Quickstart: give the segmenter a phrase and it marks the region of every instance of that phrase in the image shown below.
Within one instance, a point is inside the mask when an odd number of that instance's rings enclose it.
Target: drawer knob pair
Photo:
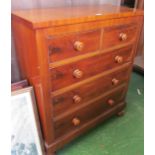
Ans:
[[[123,61],[123,57],[121,56],[116,56],[115,59],[116,63],[122,63]]]
[[[75,126],[79,126],[80,124],[80,119],[76,117],[72,119],[72,124]]]
[[[120,33],[119,37],[121,41],[122,40],[123,41],[127,40],[127,34],[125,33]]]
[[[75,41],[74,45],[74,49],[77,51],[82,51],[84,47],[84,43],[79,41]]]
[[[108,105],[111,106],[112,106],[116,103],[115,102],[113,99],[109,99],[108,101]]]
[[[115,78],[112,79],[112,84],[115,85],[117,85],[119,82],[119,80]]]
[[[81,98],[79,95],[74,95],[73,98],[74,103],[78,103],[81,102],[82,99]]]
[[[76,78],[81,78],[83,76],[83,72],[81,70],[77,69],[73,71],[73,76]]]

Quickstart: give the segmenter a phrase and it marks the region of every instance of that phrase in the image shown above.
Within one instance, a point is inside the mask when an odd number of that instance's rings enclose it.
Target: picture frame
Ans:
[[[23,88],[28,87],[28,82],[25,78],[24,80],[19,81],[11,84],[11,91],[13,91]]]
[[[11,155],[45,155],[44,147],[43,142],[40,125],[35,98],[33,87],[29,87],[23,88],[18,90],[12,91],[11,96]]]

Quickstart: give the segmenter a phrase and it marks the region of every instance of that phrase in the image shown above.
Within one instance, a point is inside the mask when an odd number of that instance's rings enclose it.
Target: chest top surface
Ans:
[[[134,9],[120,6],[108,5],[99,5],[95,6],[76,6],[64,7],[60,7],[41,9],[19,10],[13,11],[12,14],[12,18],[16,19],[21,20],[28,24],[33,28],[41,28],[64,25],[69,24],[74,24],[86,22],[90,22],[103,20],[110,19],[126,17],[143,15],[143,10],[138,9]]]

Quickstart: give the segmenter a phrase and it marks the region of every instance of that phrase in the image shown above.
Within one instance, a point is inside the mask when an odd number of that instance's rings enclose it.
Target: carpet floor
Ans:
[[[127,106],[125,110],[126,111],[125,115],[121,117],[117,117],[115,116],[109,119],[105,122],[92,129],[88,132],[79,137],[70,143],[64,146],[61,150],[57,151],[57,155],[143,155],[144,153],[144,78],[143,76],[133,72],[130,83],[129,88],[129,89],[126,100],[127,102]]]

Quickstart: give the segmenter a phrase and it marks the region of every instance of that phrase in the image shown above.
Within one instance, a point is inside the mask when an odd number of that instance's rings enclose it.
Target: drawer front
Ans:
[[[110,90],[126,82],[127,82],[130,70],[131,70],[131,67],[126,67],[124,68],[119,70],[112,73],[99,78],[96,80],[95,81],[84,84],[81,86],[70,91],[56,96],[52,99],[54,107],[53,109],[54,115],[54,116],[58,116],[58,115],[63,113],[69,110],[80,106],[84,104],[88,101],[96,97],[105,93],[105,92]],[[66,108],[67,106],[67,110]]]
[[[62,36],[52,37],[48,41],[48,46],[50,62],[52,62],[62,60],[66,58],[71,58],[69,57],[77,56],[83,54],[85,54],[89,52],[93,52],[97,50],[99,50],[100,40],[100,36],[101,30],[96,30],[92,31],[86,32],[74,34],[67,34]]]
[[[52,91],[62,88],[88,78],[107,70],[120,66],[125,63],[130,61],[131,59],[132,47],[127,47],[115,51],[106,53],[98,56],[93,57],[73,63],[55,68],[51,69],[51,83]]]
[[[115,46],[123,45],[123,44],[134,41],[136,39],[137,33],[138,28],[136,24],[132,24],[128,25],[123,25],[115,26],[104,28],[104,31],[102,43],[102,49],[111,48]]]
[[[63,117],[63,118],[59,120],[55,120],[54,126],[55,128],[55,134],[56,138],[60,137],[66,134],[75,129],[76,129],[85,123],[103,113],[116,105],[124,99],[124,88],[122,88],[114,92],[113,92],[106,96],[102,98],[101,98],[90,105],[86,107],[82,108],[78,110],[73,113]]]

